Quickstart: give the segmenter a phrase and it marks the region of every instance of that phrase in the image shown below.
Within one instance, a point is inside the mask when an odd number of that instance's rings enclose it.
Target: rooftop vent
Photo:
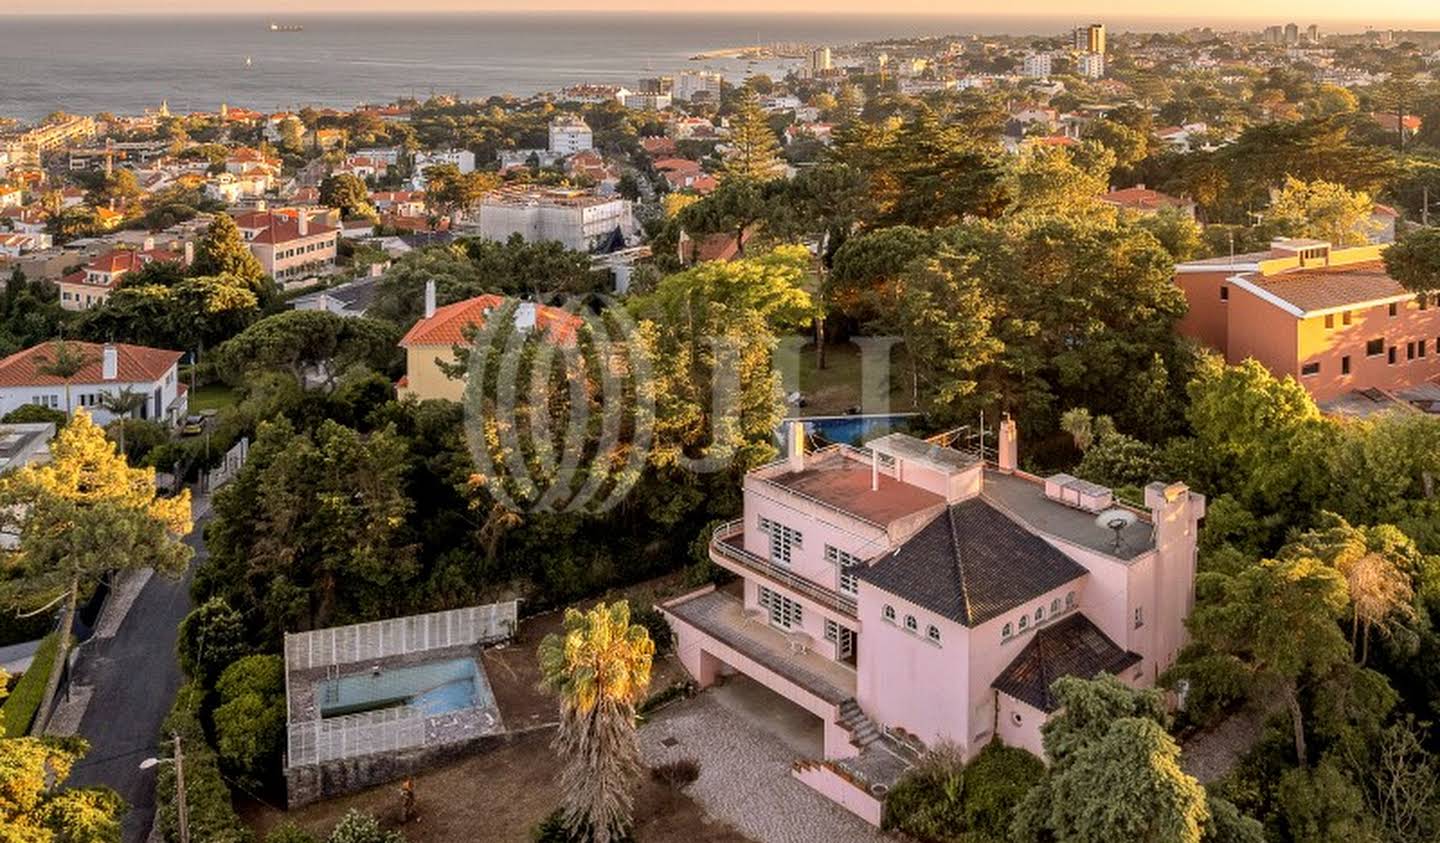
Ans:
[[[1114,501],[1113,492],[1108,488],[1063,473],[1059,473],[1046,478],[1044,482],[1046,497],[1076,508],[1089,512],[1099,512],[1111,506]]]

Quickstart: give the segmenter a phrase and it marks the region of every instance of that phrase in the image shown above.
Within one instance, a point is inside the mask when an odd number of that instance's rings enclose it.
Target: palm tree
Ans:
[[[601,603],[586,612],[567,609],[562,633],[548,634],[539,647],[542,686],[560,694],[561,725],[553,745],[565,760],[560,782],[565,826],[574,836],[586,836],[597,843],[609,843],[624,836],[631,822],[633,790],[642,769],[635,727],[635,707],[648,689],[654,646],[644,626],[631,625],[629,605],[624,600],[608,605]]]
[[[103,392],[100,399],[100,405],[118,420],[119,447],[121,454],[126,454],[125,429],[125,420],[148,400],[146,395],[135,391],[130,386],[125,386],[115,393]]]
[[[38,371],[42,374],[63,378],[65,384],[65,411],[68,417],[72,412],[70,387],[72,378],[89,363],[89,358],[80,350],[76,348],[63,339],[59,339],[53,343],[54,351],[53,357],[37,356],[39,364]]]

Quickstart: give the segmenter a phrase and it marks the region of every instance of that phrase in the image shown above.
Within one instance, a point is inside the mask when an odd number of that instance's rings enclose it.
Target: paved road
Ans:
[[[78,786],[106,785],[117,790],[130,808],[124,823],[124,843],[142,843],[150,832],[155,808],[155,770],[140,771],[139,762],[156,754],[160,728],[183,678],[175,654],[178,626],[191,607],[189,592],[191,573],[178,580],[158,575],[151,577],[113,638],[91,641],[82,647],[75,668],[74,683],[94,687],[92,700],[80,724],[79,733],[92,744],[88,757],[75,767],[68,783]],[[192,568],[207,557],[202,534],[208,515],[197,521],[193,533],[184,540],[196,551]]]

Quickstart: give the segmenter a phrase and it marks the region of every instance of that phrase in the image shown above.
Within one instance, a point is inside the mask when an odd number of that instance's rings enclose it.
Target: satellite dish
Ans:
[[[1114,543],[1113,548],[1118,551],[1124,544],[1122,534],[1125,529],[1136,522],[1137,516],[1129,510],[1118,508],[1113,508],[1102,511],[1096,518],[1096,525],[1102,528],[1112,530],[1114,534]]]

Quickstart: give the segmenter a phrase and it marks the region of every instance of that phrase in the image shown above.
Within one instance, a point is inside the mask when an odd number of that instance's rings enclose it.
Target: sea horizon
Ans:
[[[0,54],[0,73],[8,82],[0,91],[0,115],[33,122],[54,111],[138,113],[166,102],[173,111],[214,111],[221,103],[270,112],[308,106],[344,108],[434,94],[454,94],[470,99],[499,95],[527,96],[585,82],[634,85],[639,77],[696,68],[718,70],[735,82],[750,73],[782,74],[796,62],[713,58],[691,61],[699,53],[775,42],[798,42],[839,46],[887,38],[983,35],[1057,35],[1092,18],[1085,15],[834,15],[718,13],[543,12],[460,12],[307,14],[229,13],[100,15],[19,14],[7,15],[7,50]],[[1257,21],[1219,18],[1107,16],[1104,21],[1111,31],[1179,31],[1203,25],[1219,30],[1256,28]],[[270,32],[269,22],[303,26],[302,32]]]

